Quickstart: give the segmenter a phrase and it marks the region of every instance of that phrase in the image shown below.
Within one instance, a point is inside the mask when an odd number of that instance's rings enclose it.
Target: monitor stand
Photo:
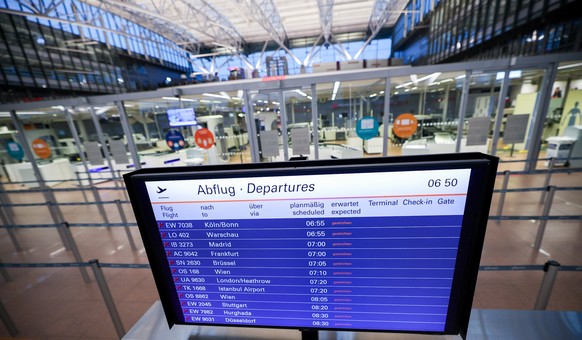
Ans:
[[[302,336],[302,340],[318,340],[318,331],[316,330],[301,330]]]

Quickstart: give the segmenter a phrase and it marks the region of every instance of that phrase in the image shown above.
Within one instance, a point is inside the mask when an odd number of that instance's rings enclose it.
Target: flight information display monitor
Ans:
[[[180,109],[171,109],[167,110],[167,115],[170,127],[176,127],[196,125],[197,123],[194,108],[182,108]]]
[[[139,170],[124,177],[169,325],[179,324],[296,328],[303,330],[348,330],[456,334],[466,334],[498,159],[481,154],[445,155],[253,164]]]

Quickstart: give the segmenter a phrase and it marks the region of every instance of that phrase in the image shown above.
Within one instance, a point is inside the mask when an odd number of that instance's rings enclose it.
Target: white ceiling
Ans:
[[[359,36],[361,41],[376,34],[381,28],[393,26],[408,0],[211,0],[82,0],[131,19],[167,37],[194,52],[223,47],[227,51],[236,53],[249,44],[262,44],[266,42],[274,42],[283,48],[290,39],[311,38],[306,44],[312,45],[319,36],[318,45],[322,44],[326,41],[342,41],[346,33],[351,33],[350,41]]]

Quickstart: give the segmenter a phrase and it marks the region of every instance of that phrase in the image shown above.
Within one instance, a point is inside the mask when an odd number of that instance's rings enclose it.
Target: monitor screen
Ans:
[[[195,116],[195,112],[193,108],[184,108],[180,109],[171,109],[167,110],[167,114],[170,126],[174,127],[185,126],[196,125],[197,123]]]
[[[299,329],[413,332],[418,333],[464,334],[467,328],[497,165],[497,158],[480,154],[445,155],[250,164],[162,169],[145,169],[126,175],[125,180],[164,309],[170,325],[182,324],[294,328]]]

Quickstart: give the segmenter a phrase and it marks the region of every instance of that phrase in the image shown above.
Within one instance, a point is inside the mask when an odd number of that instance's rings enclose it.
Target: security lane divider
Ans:
[[[102,223],[101,223],[71,223],[70,226],[73,227],[105,227],[109,225]],[[129,227],[134,226],[132,227],[136,227],[139,225],[136,223],[110,223],[109,226],[114,227],[124,227],[128,226]]]
[[[499,222],[502,220],[538,220],[540,223],[533,247],[536,251],[540,250],[542,240],[546,225],[548,220],[582,220],[582,216],[549,216],[555,191],[577,191],[582,190],[582,187],[564,187],[558,188],[554,186],[550,186],[538,188],[523,188],[509,189],[507,188],[510,176],[517,173],[508,170],[503,172],[504,176],[502,188],[493,191],[500,194],[497,212],[497,216],[489,216],[489,220],[496,220]],[[106,227],[119,226],[123,226],[129,241],[132,250],[137,250],[136,246],[128,226],[126,216],[121,204],[131,203],[126,200],[102,201],[96,186],[92,186],[91,189],[95,198],[95,202],[68,202],[56,203],[52,202],[24,203],[16,203],[0,201],[0,219],[5,226],[17,227],[10,218],[8,211],[15,207],[38,206],[48,205],[48,206],[54,221],[62,223],[64,219],[61,214],[52,213],[54,209],[60,212],[59,206],[71,206],[92,205],[96,204]],[[540,191],[543,193],[541,201],[544,205],[542,213],[542,216],[502,216],[506,193],[514,192],[532,192]],[[109,222],[104,206],[106,204],[115,204],[118,210],[122,223],[119,225]],[[22,248],[11,227],[6,229],[16,250],[21,252]],[[72,237],[65,236],[62,229],[58,228],[59,235],[67,250],[71,250],[70,240]],[[93,223],[82,225],[78,224],[73,226],[100,226],[102,225]],[[546,178],[545,183],[550,183],[551,168]],[[70,188],[56,190],[71,191]],[[124,188],[107,188],[114,190],[119,190]],[[56,189],[48,189],[48,191],[54,192]],[[546,192],[550,193],[546,199]],[[555,163],[552,159],[551,166]],[[71,190],[79,190],[77,187]]]
[[[11,204],[12,202],[11,197],[7,194],[5,193],[5,189],[3,184],[0,180],[0,204]],[[12,208],[10,207],[6,207],[3,209],[6,209],[6,213],[12,218],[14,218],[14,212]]]
[[[510,171],[508,170],[504,172],[504,178],[502,188],[501,195],[499,199],[499,203],[498,208],[497,215],[502,215],[502,210],[504,205],[506,193],[507,188],[510,175]]]
[[[95,186],[91,186],[91,190],[93,194],[95,202],[97,205],[100,214],[106,224],[109,224],[109,221],[103,205],[104,202],[101,199],[99,192]]]
[[[548,190],[548,186],[544,187],[524,188],[516,188],[503,190],[501,189],[496,189],[492,192],[496,193],[500,193],[507,192],[505,193],[514,192],[525,192],[540,191],[544,191],[544,192]],[[582,190],[582,187],[556,187],[556,191],[575,191]]]
[[[582,220],[582,216],[578,215],[556,215],[552,216],[489,216],[488,219],[491,220],[547,220]]]
[[[549,187],[551,179],[552,171],[555,165],[556,161],[555,157],[554,159],[553,157],[550,161],[548,169],[549,170],[545,178],[543,187]],[[540,204],[544,204],[546,197],[546,192],[548,191],[542,191],[542,193],[540,199]]]
[[[34,228],[55,228],[60,226],[57,224],[29,224],[25,225],[0,225],[0,229],[18,229],[23,228],[21,229]],[[101,223],[68,223],[69,227],[107,227],[109,224]],[[137,223],[110,223],[109,226],[114,227],[122,227],[129,226],[127,227],[137,226]]]
[[[68,242],[76,262],[80,263],[83,262],[80,252],[77,246],[73,236],[70,230],[70,226],[67,222],[63,222],[61,225],[63,232]],[[86,283],[90,283],[90,279],[85,267],[79,267],[80,272],[83,279]]]
[[[69,192],[80,191],[84,192],[91,189],[91,187],[77,187],[75,188],[56,188],[40,189],[36,188],[24,189],[16,189],[2,190],[3,193],[29,193],[44,192],[48,190],[55,192]],[[109,190],[113,191],[118,190],[126,190],[125,188],[113,187],[97,187],[98,190]]]
[[[127,268],[144,269],[148,269],[150,268],[150,264],[139,264],[111,263],[102,263],[101,262],[100,267],[105,268]]]
[[[546,161],[551,162],[552,160],[559,161],[578,160],[582,159],[582,157],[551,157],[547,158],[540,158],[536,161]],[[504,160],[500,159],[498,163],[524,163],[528,161],[526,160]]]
[[[144,269],[151,268],[149,264],[102,263],[95,259],[88,262],[56,263],[4,263],[0,262],[0,269],[5,270],[5,268],[36,268],[77,267],[83,269],[90,267],[93,271],[95,279],[103,298],[118,336],[121,338],[125,335],[125,330],[110,291],[105,277],[101,268],[135,268]],[[542,270],[545,272],[535,304],[533,309],[540,310],[545,310],[550,297],[559,271],[575,271],[582,272],[582,266],[562,266],[556,261],[549,261],[542,265],[519,265],[497,266],[480,266],[479,271],[537,271]],[[4,306],[0,303],[0,317],[13,337],[18,336],[18,331],[15,325]]]
[[[549,216],[549,215],[556,189],[556,186],[548,186],[548,194],[544,204],[542,212],[542,216]],[[547,223],[547,220],[543,219],[540,222],[536,236],[533,246],[534,250],[539,252],[543,238],[543,237]]]
[[[10,214],[3,204],[1,207],[0,205],[0,219],[4,225],[12,225],[15,223],[14,222]],[[18,252],[22,251],[22,248],[18,239],[15,234],[11,229],[7,229],[7,232],[16,251]]]
[[[15,325],[7,311],[1,301],[0,302],[0,319],[2,320],[11,336],[14,337],[18,336],[19,333]]]
[[[120,200],[115,200],[115,203],[118,209],[119,214],[123,225],[124,225],[124,229],[129,242],[132,250],[137,252],[137,248],[134,241],[128,226],[127,225],[127,219]]]
[[[131,247],[132,251],[137,251],[137,247],[131,234],[129,227],[133,226],[137,226],[137,223],[128,223],[124,213],[120,212],[122,220],[122,223],[71,223],[65,222],[58,224],[38,224],[22,225],[6,224],[0,225],[0,229],[6,229],[9,234],[14,247],[18,252],[22,251],[19,241],[13,231],[13,229],[42,228],[57,228],[63,244],[67,250],[71,250],[73,254],[77,253],[76,258],[81,259],[80,255],[73,236],[69,229],[71,227],[123,227]],[[84,273],[82,273],[83,277],[87,279]]]
[[[81,188],[82,187],[82,183],[78,172],[75,172],[76,178],[78,182],[78,186]],[[88,202],[87,196],[86,195],[85,190],[83,190],[81,191],[85,202]]]
[[[39,228],[56,228],[66,249],[75,252],[76,245],[74,244],[74,239],[68,228],[75,227],[105,227],[109,228],[114,227],[123,227],[131,248],[134,252],[138,250],[129,227],[136,227],[138,223],[128,223],[125,214],[122,210],[121,201],[114,201],[120,211],[121,223],[73,223],[63,222],[59,224],[38,224],[18,225],[11,223],[4,222],[0,227],[0,229],[6,229],[14,246],[15,250],[19,252],[23,250],[13,230],[16,229]],[[539,250],[547,222],[551,220],[568,221],[578,221],[582,220],[582,215],[557,215],[551,216],[547,215],[541,216],[497,216],[488,216],[488,220],[498,221],[505,220],[528,221],[539,221],[540,224],[534,245],[534,249]],[[548,199],[548,203],[544,207],[544,214],[549,214],[549,208],[552,202]],[[74,203],[73,205],[81,205],[86,203]],[[4,216],[0,213],[0,217]]]
[[[118,336],[121,339],[126,333],[123,326],[121,319],[119,315],[114,301],[109,289],[107,282],[103,273],[100,265],[97,259],[92,259],[89,263],[93,271],[95,278],[103,297],[104,301],[106,305],[115,328]]]
[[[17,268],[76,267],[84,269],[91,267],[116,331],[120,338],[125,335],[125,331],[104,275],[101,268],[134,268],[145,269],[150,268],[150,264],[100,263],[95,259],[88,262],[58,263],[4,263],[0,262],[0,269],[5,271],[5,268]],[[479,271],[526,271],[524,270],[537,271],[542,270],[545,272],[535,304],[534,309],[542,310],[546,309],[557,275],[558,271],[578,271],[582,272],[582,266],[561,266],[557,261],[549,261],[544,265],[521,265],[499,266],[480,266]],[[13,337],[18,335],[17,328],[4,307],[0,301],[0,317]]]
[[[533,309],[540,310],[546,310],[547,306],[555,281],[557,277],[558,271],[561,265],[556,261],[548,261],[544,266],[543,271],[545,272],[537,299]]]
[[[0,260],[0,268],[51,268],[82,267],[88,267],[92,264],[89,262],[55,262],[33,263],[5,263]],[[479,266],[479,271],[535,271],[544,270],[547,265],[547,261],[546,264],[540,265],[483,265]],[[152,266],[148,263],[103,263],[99,262],[99,267],[104,268],[140,269],[148,269]],[[560,265],[559,271],[578,272],[582,272],[582,265]]]
[[[479,267],[479,271],[526,271],[539,270],[543,270],[544,265],[508,265],[504,266],[481,266]]]
[[[545,265],[507,265],[503,266],[480,266],[478,271],[529,271],[544,270]],[[568,265],[570,266],[560,266],[560,271],[571,271],[575,272],[582,271],[582,266]]]
[[[502,188],[493,190],[493,193],[500,193],[503,198],[505,193],[520,192],[533,192],[537,191],[544,192],[549,190],[548,187],[517,188],[508,189],[505,183],[505,176],[504,178],[504,184]],[[60,202],[55,205],[62,205],[66,206],[75,205],[94,205],[117,204],[118,199],[113,201],[87,202]],[[0,207],[15,207],[38,206],[42,206],[46,205],[46,202],[22,203],[0,203]],[[556,191],[578,191],[582,190],[582,186],[573,186],[569,187],[556,187]],[[76,191],[80,189],[52,189],[55,191]],[[14,193],[21,192],[23,191],[12,190],[8,190],[7,193]],[[115,188],[101,188],[100,190],[120,190]],[[123,204],[127,204],[132,203],[128,200],[123,201],[119,200]],[[504,202],[501,198],[499,202]],[[498,216],[500,214],[498,209]],[[41,193],[41,190],[37,191]]]
[[[569,173],[567,174],[582,172],[582,168],[563,168],[557,169],[555,168],[550,171],[549,169],[544,169],[528,171],[512,171],[512,174],[517,175],[537,175],[551,173]],[[503,172],[497,172],[496,175],[502,175],[505,173]]]
[[[0,273],[2,276],[5,282],[8,282],[12,281],[11,278],[6,269],[4,266],[2,266],[3,263],[1,259],[0,261]]]
[[[575,173],[582,172],[582,167],[570,168],[569,167],[561,168],[550,167],[547,169],[538,169],[530,171],[512,171],[512,174],[519,175],[536,175],[552,173]],[[77,188],[55,188],[49,187],[49,190],[60,191],[73,190],[86,190],[85,188],[78,179],[64,179],[62,180],[44,180],[45,183],[55,183],[76,182],[80,186]],[[39,181],[33,180],[31,181],[20,181],[6,182],[3,184],[19,184],[23,185],[30,184],[38,184]],[[123,179],[121,175],[118,177],[107,177],[99,178],[105,181],[119,181],[123,183]],[[6,190],[6,192],[30,192],[41,191],[43,190],[32,188],[19,190]],[[121,190],[125,191],[125,188],[116,187],[107,188],[107,190]],[[500,161],[500,163],[525,162],[521,160],[517,160],[515,161]],[[505,173],[501,171],[496,173],[498,175],[502,175]],[[575,159],[582,159],[581,157]],[[4,192],[4,190],[0,190],[0,191]]]
[[[144,265],[130,264],[100,264],[96,258],[88,262],[56,263],[9,263],[7,264],[0,262],[0,269],[5,270],[5,268],[50,268],[77,267],[85,271],[88,266],[92,268],[95,279],[103,298],[109,313],[118,336],[122,338],[126,333],[112,296],[109,289],[107,282],[101,268],[105,267],[116,268],[149,268],[149,264]],[[7,328],[12,337],[16,337],[19,333],[14,323],[0,301],[0,317]],[[91,282],[86,280],[84,281],[88,284]]]
[[[502,216],[492,215],[487,218],[490,220],[582,220],[582,216],[574,215],[565,215],[543,216]],[[111,223],[107,224],[103,223],[68,223],[69,227],[105,227],[109,226],[114,227],[138,227],[137,223]],[[53,224],[38,224],[16,225],[8,225],[0,225],[0,229],[16,229],[39,228],[54,228],[60,226]]]
[[[543,191],[540,202],[544,204],[542,211],[542,216],[538,219],[540,222],[534,243],[532,245],[535,251],[539,252],[541,248],[541,244],[543,240],[543,237],[549,216],[555,193],[558,189],[556,186],[546,186]],[[497,212],[499,218],[498,222],[500,222],[505,199],[505,194],[510,191],[517,192],[529,191],[537,188],[507,189],[509,177],[511,173],[510,171],[504,171],[504,179],[499,200]],[[582,219],[582,216],[567,216],[569,217],[561,216],[560,220],[571,219]],[[582,187],[565,187],[561,189],[571,191],[578,190],[582,190]],[[550,180],[549,175],[545,180],[545,184],[549,184]],[[519,216],[524,220],[526,216]],[[492,219],[490,215],[489,219]]]
[[[109,204],[114,204],[117,202],[113,201],[104,201],[100,202],[87,202],[89,203],[81,202],[64,202],[58,203],[58,205],[67,206],[75,206],[88,205]],[[48,204],[45,202],[36,202],[34,203],[14,203],[10,205],[13,207],[18,207],[37,206],[44,206]],[[123,201],[120,203],[129,203],[129,201]],[[6,206],[1,204],[0,204],[0,206]]]

